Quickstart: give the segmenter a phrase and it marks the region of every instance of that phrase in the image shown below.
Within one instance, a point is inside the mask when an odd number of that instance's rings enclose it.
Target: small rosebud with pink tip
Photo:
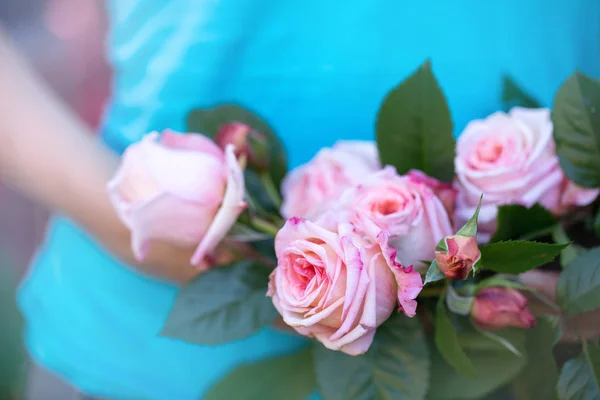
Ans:
[[[268,140],[265,135],[253,129],[249,126],[240,122],[232,122],[222,125],[215,139],[216,143],[223,149],[229,144],[233,145],[235,149],[235,153],[238,158],[245,157],[248,167],[259,172],[264,171],[270,167]]]
[[[436,259],[439,270],[448,278],[455,280],[462,280],[466,279],[476,263],[480,260],[481,256],[476,237],[463,236],[459,235],[445,237],[444,241],[446,245],[446,251],[436,251]]]
[[[476,294],[471,311],[471,315],[475,324],[482,329],[490,331],[497,330],[508,327],[531,328],[535,326],[536,320],[528,308],[528,299],[516,289],[508,287],[490,287],[481,290]]]

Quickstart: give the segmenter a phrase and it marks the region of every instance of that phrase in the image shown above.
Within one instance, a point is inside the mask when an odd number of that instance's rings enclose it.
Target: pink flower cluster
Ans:
[[[570,182],[561,169],[555,151],[549,110],[515,108],[508,113],[496,113],[485,119],[471,122],[458,139],[455,163],[455,183],[442,183],[416,169],[400,176],[393,167],[380,165],[374,142],[342,141],[322,150],[308,163],[290,172],[282,184],[283,202],[280,213],[288,220],[275,237],[275,250],[278,263],[271,276],[268,293],[285,322],[301,334],[316,338],[327,347],[354,355],[365,353],[372,343],[376,329],[398,308],[411,318],[416,314],[417,300],[429,262],[435,260],[441,272],[451,279],[465,279],[480,257],[476,238],[453,235],[474,213],[482,194],[483,201],[479,217],[478,241],[486,241],[495,231],[498,206],[506,204],[532,205],[539,203],[558,216],[594,201],[600,189],[583,189]],[[246,206],[243,170],[244,166],[266,168],[264,137],[240,124],[226,125],[215,142],[200,134],[183,135],[170,131],[152,133],[126,150],[121,166],[108,186],[109,194],[119,216],[132,233],[132,247],[138,259],[144,259],[153,240],[168,241],[180,246],[197,246],[191,262],[202,269]],[[491,326],[497,312],[518,314],[522,321],[511,325],[532,325],[525,313],[526,303],[513,294],[514,307],[507,311],[494,309],[500,292],[486,291],[472,313],[483,325]],[[443,238],[446,249],[436,251],[436,246]]]
[[[275,246],[278,264],[271,277],[269,294],[285,322],[301,334],[316,338],[329,348],[355,355],[365,353],[372,343],[376,328],[384,322],[398,306],[409,318],[416,314],[416,299],[423,285],[420,272],[427,268],[423,261],[434,259],[436,243],[453,231],[448,210],[452,208],[455,195],[451,185],[445,185],[417,171],[401,176],[391,167],[380,168],[373,142],[340,142],[330,149],[324,149],[309,163],[292,172],[284,183],[284,213],[291,217],[276,237]]]
[[[454,184],[442,183],[420,171],[399,175],[393,167],[380,167],[374,143],[367,142],[339,142],[331,148],[323,149],[308,163],[291,172],[283,185],[284,204],[282,214],[290,219],[276,237],[277,268],[272,273],[269,294],[285,322],[300,333],[318,339],[328,348],[360,355],[370,347],[376,328],[388,318],[397,303],[408,317],[415,316],[416,298],[422,287],[422,275],[428,266],[422,262],[437,259],[440,270],[451,279],[465,279],[480,256],[475,239],[451,235],[473,215],[482,194],[484,195],[479,220],[478,240],[486,242],[495,231],[498,206],[508,204],[533,205],[538,202],[559,217],[575,207],[589,205],[599,195],[599,189],[580,188],[568,180],[561,169],[555,151],[549,110],[514,108],[508,113],[495,113],[484,120],[471,122],[459,137],[455,162],[456,178]],[[435,253],[436,243],[445,238],[448,251]]]

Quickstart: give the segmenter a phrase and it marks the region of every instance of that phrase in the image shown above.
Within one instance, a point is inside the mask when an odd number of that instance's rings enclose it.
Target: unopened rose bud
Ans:
[[[250,130],[250,127],[244,124],[238,122],[234,122],[222,125],[216,136],[215,141],[220,148],[224,149],[227,144],[233,144],[236,157],[246,154],[248,150],[248,134]]]
[[[482,290],[476,295],[471,312],[472,318],[476,325],[485,330],[496,330],[508,327],[531,328],[535,326],[536,320],[529,310],[527,298],[516,289],[505,287],[490,287]]]
[[[223,149],[228,144],[233,144],[235,148],[235,153],[238,158],[242,157],[246,158],[248,167],[259,172],[266,170],[269,166],[269,150],[266,136],[247,125],[239,122],[234,122],[222,125],[216,136],[215,142]]]
[[[462,280],[466,279],[474,264],[480,259],[481,255],[477,243],[476,237],[469,237],[457,235],[445,237],[447,251],[436,251],[436,259],[439,269],[447,278],[455,280]]]

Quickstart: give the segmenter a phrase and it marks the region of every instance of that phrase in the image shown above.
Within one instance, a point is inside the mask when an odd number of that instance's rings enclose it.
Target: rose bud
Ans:
[[[216,143],[223,149],[229,144],[233,145],[235,149],[235,153],[238,158],[245,156],[249,168],[260,172],[269,168],[269,150],[266,136],[247,125],[239,122],[234,122],[222,125],[215,139]]]
[[[158,239],[182,246],[198,246],[191,260],[192,264],[197,265],[218,246],[245,207],[244,197],[245,190],[242,170],[235,156],[233,145],[227,146],[225,153],[207,137],[197,134],[179,134],[172,131],[154,132],[147,135],[140,142],[132,144],[126,149],[120,166],[114,177],[107,185],[110,198],[121,220],[132,232],[132,249],[136,258],[141,261],[146,255],[152,239]]]
[[[535,318],[528,309],[528,299],[516,289],[505,287],[491,287],[484,289],[477,293],[472,307],[471,314],[473,320],[476,325],[485,330],[496,330],[508,327],[531,328],[535,326],[536,322]]]
[[[444,239],[448,251],[436,251],[436,259],[439,268],[447,278],[455,280],[462,280],[466,279],[469,273],[473,268],[474,264],[478,262],[481,256],[478,246],[476,237],[470,237],[457,235],[455,236],[449,236]]]

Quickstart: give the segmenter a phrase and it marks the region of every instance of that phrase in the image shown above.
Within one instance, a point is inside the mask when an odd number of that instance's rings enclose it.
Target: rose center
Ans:
[[[491,163],[498,160],[502,154],[503,148],[502,144],[496,141],[491,140],[487,140],[480,144],[477,150],[477,154],[480,160]]]
[[[316,274],[315,270],[315,266],[310,263],[305,257],[299,257],[294,260],[293,269],[295,273],[295,282],[297,286],[301,288],[305,288],[308,283],[313,279]]]
[[[388,215],[393,214],[399,211],[403,208],[404,204],[403,202],[400,202],[396,199],[383,199],[375,203],[373,207],[372,211],[381,215]]]
[[[455,256],[451,256],[448,261],[450,271],[451,270],[459,270],[463,268],[465,266],[466,262],[463,260]]]

